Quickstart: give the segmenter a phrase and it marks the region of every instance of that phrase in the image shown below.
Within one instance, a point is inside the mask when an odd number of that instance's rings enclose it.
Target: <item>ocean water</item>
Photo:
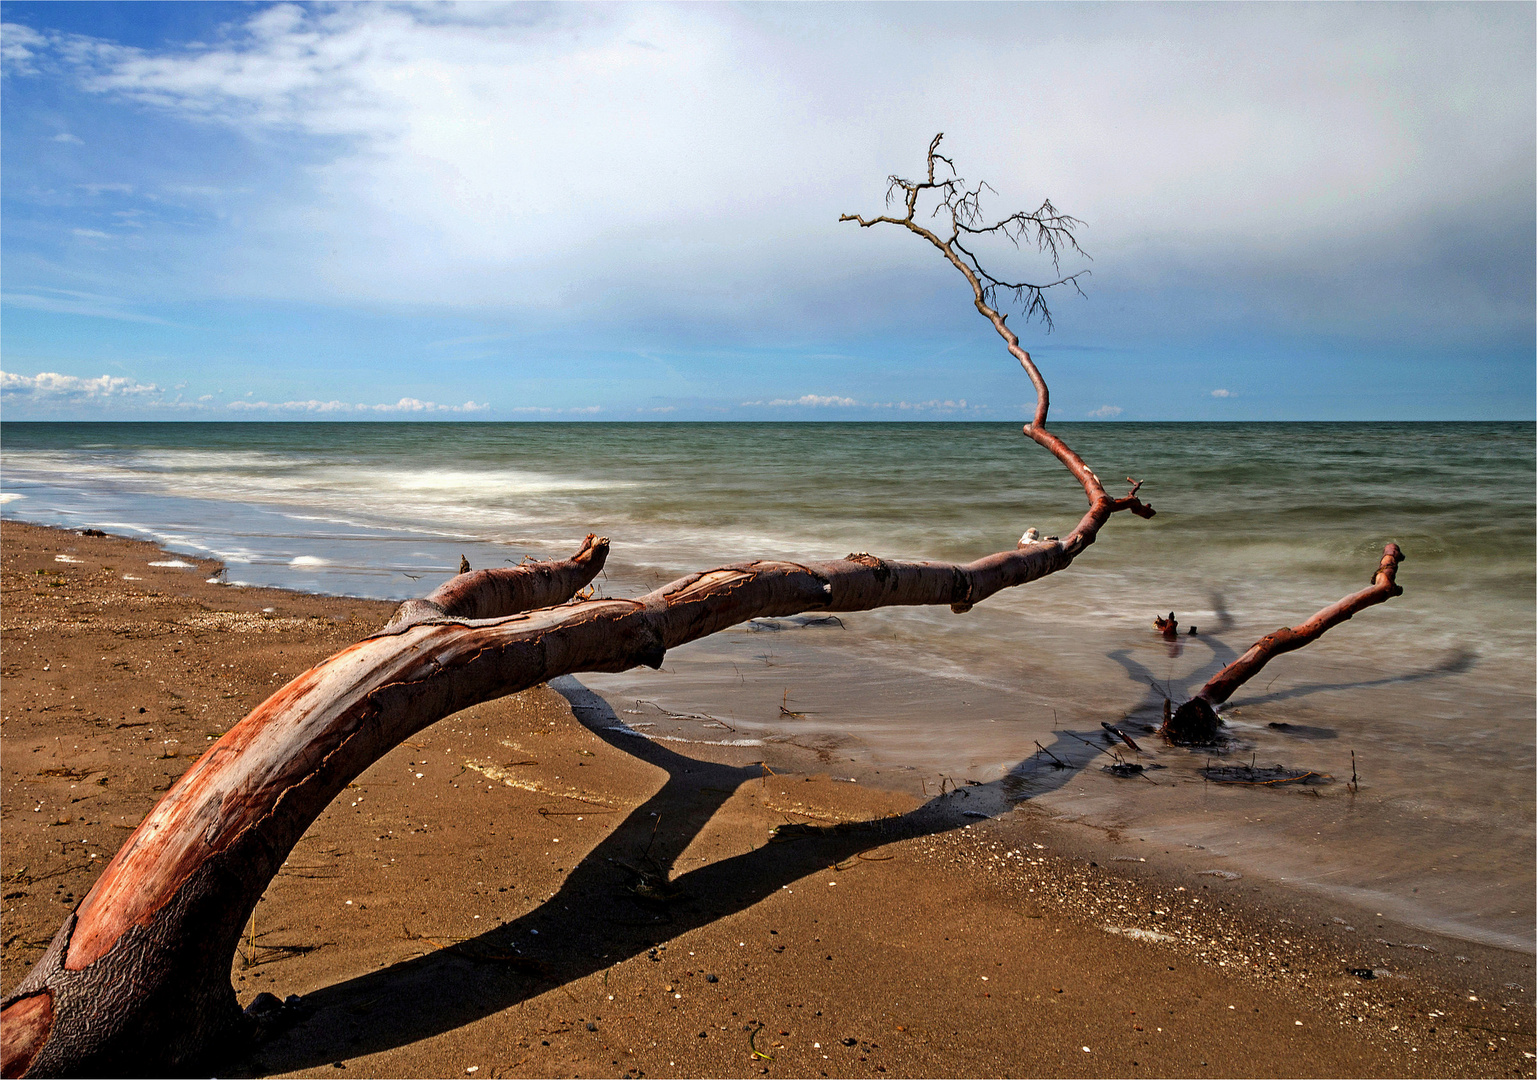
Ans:
[[[636,730],[656,738],[761,745],[767,762],[791,746],[817,755],[830,773],[932,793],[941,781],[997,781],[1014,798],[1121,838],[1184,851],[1195,866],[1283,882],[1441,932],[1531,952],[1537,912],[1535,745],[1537,741],[1537,477],[1533,424],[1063,424],[1057,429],[1104,478],[1137,476],[1157,518],[1116,517],[1069,571],[992,598],[960,617],[945,609],[892,609],[823,620],[759,620],[670,653],[663,670],[584,676]],[[885,557],[965,560],[1012,546],[1026,527],[1065,534],[1085,508],[1081,489],[1012,424],[8,424],[0,428],[0,515],[44,524],[102,528],[226,562],[228,581],[392,599],[421,594],[455,571],[462,553],[478,568],[570,552],[589,530],[613,540],[603,593],[634,596],[689,571],[751,557],[819,559],[865,550]],[[1221,754],[1164,747],[1141,726],[1156,724],[1166,695],[1178,703],[1256,639],[1366,585],[1388,540],[1404,548],[1403,596],[1361,614],[1306,650],[1278,659],[1236,695],[1225,715],[1232,740]],[[1318,773],[1319,783],[1239,788],[1205,782],[1203,767],[1241,761]],[[1120,724],[1137,737],[1148,772],[1131,780],[1111,776],[1100,723]],[[1151,630],[1152,615],[1171,611],[1199,633],[1169,644]],[[1039,743],[1072,767],[1048,768]]]

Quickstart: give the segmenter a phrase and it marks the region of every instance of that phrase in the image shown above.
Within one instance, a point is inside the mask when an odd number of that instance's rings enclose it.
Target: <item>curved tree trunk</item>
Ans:
[[[863,553],[824,563],[747,562],[690,575],[634,600],[565,600],[590,582],[604,563],[609,542],[590,537],[572,559],[459,576],[424,600],[406,602],[380,633],[350,646],[291,681],[224,735],[178,780],[118,852],[28,976],[2,1002],[3,1075],[114,1074],[190,1067],[238,1024],[239,1012],[227,975],[242,926],[295,842],[344,786],[406,737],[446,715],[565,674],[660,666],[667,650],[750,619],[811,611],[848,612],[893,605],[946,604],[961,612],[990,595],[1066,568],[1110,514],[1134,503],[1099,495],[1080,529],[1062,541],[1033,542],[968,563],[890,562]]]
[[[1403,593],[1402,587],[1396,584],[1396,568],[1405,558],[1396,543],[1388,543],[1370,586],[1329,605],[1298,626],[1281,628],[1261,639],[1206,683],[1194,697],[1180,706],[1164,723],[1163,732],[1172,742],[1189,745],[1208,745],[1216,742],[1221,724],[1215,710],[1275,657],[1301,648],[1318,639],[1328,630],[1368,607],[1382,603]]]

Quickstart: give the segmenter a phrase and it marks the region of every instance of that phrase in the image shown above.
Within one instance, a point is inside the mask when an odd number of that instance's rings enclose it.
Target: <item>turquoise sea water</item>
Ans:
[[[1137,476],[1156,519],[1117,518],[1070,570],[955,616],[943,608],[846,615],[839,626],[759,622],[671,653],[665,669],[583,679],[670,738],[720,739],[721,728],[685,716],[717,717],[739,740],[815,748],[832,768],[914,787],[942,776],[1013,780],[1020,795],[1060,814],[1186,846],[1199,859],[1380,907],[1424,926],[1529,950],[1534,918],[1534,593],[1537,577],[1532,424],[1063,424],[1057,429],[1105,479]],[[614,541],[604,591],[631,596],[688,571],[749,557],[824,558],[865,550],[887,557],[965,560],[1012,546],[1027,526],[1065,534],[1083,512],[1083,495],[1060,465],[1006,424],[4,424],[0,483],[5,517],[149,537],[174,550],[224,559],[230,581],[388,598],[418,595],[455,570],[461,552],[478,568],[569,551],[590,530]],[[1194,772],[1205,760],[1143,740],[1160,782],[1129,785],[1088,767],[1050,790],[1031,790],[1027,751],[1097,732],[1099,722],[1155,722],[1165,692],[1179,700],[1256,638],[1365,585],[1387,540],[1404,548],[1403,597],[1364,613],[1306,651],[1278,660],[1233,700],[1234,753],[1348,777],[1352,749],[1364,775],[1359,796],[1334,783],[1312,793],[1215,790]],[[1151,632],[1151,615],[1172,610],[1201,633],[1172,648]]]

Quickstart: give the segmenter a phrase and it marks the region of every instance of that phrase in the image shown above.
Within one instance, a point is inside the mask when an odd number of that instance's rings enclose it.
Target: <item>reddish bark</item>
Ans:
[[[110,862],[33,970],[4,1000],[0,1017],[3,1075],[142,1074],[187,1066],[238,1025],[239,1013],[227,973],[241,927],[294,842],[347,782],[411,732],[490,694],[448,685],[441,675],[465,653],[434,649],[435,638],[474,636],[471,624],[448,621],[444,608],[515,613],[521,608],[557,603],[586,586],[604,565],[608,541],[589,536],[573,558],[457,577],[423,601],[404,603],[383,632],[344,650],[289,683],[223,736],[177,781]],[[466,601],[463,577],[485,586],[485,596]]]
[[[590,538],[569,561],[460,576],[425,601],[405,603],[386,629],[343,650],[290,682],[224,735],[170,790],[117,853],[31,973],[4,1001],[0,1021],[7,1057],[23,1075],[100,1074],[190,1067],[240,1020],[227,974],[241,928],[270,879],[308,826],[345,785],[401,740],[450,713],[570,673],[660,666],[667,650],[750,619],[812,611],[853,611],[893,605],[946,604],[961,612],[996,592],[1063,570],[1094,537],[1082,527],[1063,540],[1029,543],[964,564],[886,561],[865,553],[821,563],[754,561],[692,574],[635,600],[587,600],[478,619],[446,613],[501,611],[576,593],[601,569],[608,542]],[[1101,499],[1084,523],[1093,531],[1123,500]],[[34,1003],[38,994],[52,994],[53,1014],[43,1017]]]
[[[1215,710],[1275,657],[1301,648],[1318,639],[1328,630],[1363,610],[1402,594],[1403,588],[1396,584],[1396,568],[1405,557],[1396,543],[1388,543],[1369,588],[1347,596],[1323,609],[1297,627],[1284,627],[1262,638],[1205,684],[1195,697],[1181,705],[1164,723],[1163,732],[1172,741],[1183,744],[1206,745],[1216,741],[1221,724]]]
[[[51,993],[45,990],[17,1000],[6,1008],[4,1015],[4,1040],[0,1052],[0,1075],[7,1077],[20,1076],[24,1074],[47,1038],[52,1026],[53,1014]]]

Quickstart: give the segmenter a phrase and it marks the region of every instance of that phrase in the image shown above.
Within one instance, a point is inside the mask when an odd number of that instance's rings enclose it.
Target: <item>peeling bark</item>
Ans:
[[[828,563],[746,562],[690,575],[634,600],[582,600],[478,619],[449,613],[512,609],[569,596],[586,585],[603,565],[608,541],[591,537],[571,560],[459,576],[425,600],[405,603],[383,631],[344,649],[283,687],[223,736],[177,781],[119,851],[32,971],[5,1000],[1,1017],[8,1075],[110,1074],[190,1068],[212,1046],[238,1033],[239,1013],[227,973],[242,927],[271,878],[309,825],[347,784],[399,742],[444,716],[565,674],[660,666],[667,650],[755,617],[866,610],[890,605],[946,604],[961,612],[993,594],[1064,569],[1093,537],[1079,530],[1064,540],[1030,543],[965,564],[887,561],[862,553]],[[1084,519],[1094,531],[1111,510]]]
[[[1211,745],[1217,741],[1221,723],[1215,710],[1275,657],[1301,648],[1318,639],[1328,630],[1367,608],[1384,602],[1403,593],[1395,579],[1398,564],[1405,558],[1396,543],[1388,543],[1369,588],[1347,596],[1323,609],[1296,627],[1283,627],[1261,639],[1206,683],[1194,697],[1180,706],[1163,724],[1163,734],[1173,742],[1190,745]]]

